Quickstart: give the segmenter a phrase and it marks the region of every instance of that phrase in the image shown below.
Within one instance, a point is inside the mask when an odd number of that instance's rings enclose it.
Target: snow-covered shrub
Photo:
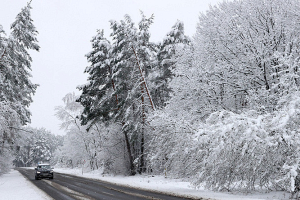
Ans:
[[[148,145],[149,154],[148,157],[149,161],[148,164],[154,174],[163,174],[174,177],[187,178],[197,187],[204,186],[209,189],[218,190],[232,190],[236,189],[253,190],[260,188],[264,189],[277,190],[293,191],[295,179],[297,175],[300,158],[300,123],[299,119],[300,113],[300,92],[295,92],[285,96],[278,101],[282,103],[275,112],[262,114],[260,111],[249,110],[239,114],[224,110],[212,113],[207,119],[205,123],[199,124],[199,128],[183,120],[176,120],[163,112],[157,111],[152,119],[151,124],[153,128],[152,136],[152,140]]]
[[[206,146],[198,149],[199,157],[203,158],[199,164],[201,167],[194,179],[194,184],[199,185],[203,183],[208,188],[219,190],[225,189],[230,190],[236,188],[241,188],[253,190],[258,186],[263,188],[292,191],[291,182],[295,176],[293,172],[299,163],[300,156],[299,152],[300,148],[300,134],[299,136],[300,124],[299,120],[300,112],[300,104],[299,93],[289,96],[294,98],[289,103],[280,110],[270,114],[260,115],[255,111],[251,111],[241,114],[236,114],[231,112],[225,111],[216,112],[210,115],[205,126],[199,130],[197,138],[199,142],[199,146]]]
[[[148,167],[154,174],[158,174],[163,173],[167,176],[178,178],[179,177],[186,177],[186,178],[194,176],[193,168],[194,169],[198,167],[194,165],[196,164],[198,159],[194,156],[194,152],[196,147],[195,143],[193,140],[194,130],[191,125],[184,121],[176,121],[172,118],[164,113],[158,111],[156,115],[151,119],[151,126],[153,129],[151,133],[152,134],[147,137],[152,138],[148,144],[147,143],[147,148],[149,152],[148,157]]]
[[[0,153],[0,175],[4,174],[5,173],[10,172],[8,171],[12,168],[12,164],[13,158],[12,153],[9,149],[5,149],[1,148]]]
[[[15,141],[16,130],[11,127],[19,127],[20,125],[20,120],[15,110],[13,110],[11,104],[4,101],[3,101],[1,102],[0,103],[0,175],[9,171],[12,166],[14,141]]]
[[[205,183],[206,187],[213,189],[225,189],[229,190],[236,186],[241,187],[245,187],[248,189],[254,189],[258,179],[261,186],[268,186],[269,176],[274,174],[274,172],[269,173],[272,167],[273,166],[269,163],[275,160],[267,155],[274,150],[274,145],[268,136],[263,117],[258,115],[254,112],[249,112],[249,115],[241,114],[237,114],[226,111],[212,113],[207,120],[207,124],[198,132],[198,137],[196,137],[199,143],[199,146],[203,146],[205,148],[199,148],[198,152],[202,158],[200,164],[201,168],[197,173],[194,183],[196,184]]]
[[[80,136],[75,133],[69,132],[64,136],[64,140],[63,145],[56,153],[55,151],[55,159],[58,160],[57,166],[73,168],[76,167],[82,167],[83,162],[88,162],[87,158],[88,158],[87,152],[86,152],[84,144]]]
[[[129,166],[128,157],[126,149],[124,140],[124,136],[121,131],[121,126],[117,125],[118,124],[114,124],[102,129],[102,133],[104,134],[105,139],[102,144],[101,151],[98,158],[101,163],[103,169],[103,173],[112,174],[120,174],[127,175],[128,173]]]

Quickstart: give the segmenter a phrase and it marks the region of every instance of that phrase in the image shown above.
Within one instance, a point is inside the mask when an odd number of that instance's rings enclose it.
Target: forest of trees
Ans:
[[[33,137],[30,147],[40,146],[32,150],[28,158],[29,150],[17,148],[18,152],[14,162],[26,165],[35,162],[35,156],[39,155],[38,149],[43,149],[45,160],[50,159],[53,164],[64,167],[84,167],[90,170],[102,169],[104,173],[133,175],[137,173],[162,174],[168,177],[187,179],[197,187],[204,186],[209,189],[231,191],[237,189],[253,190],[260,189],[293,191],[300,159],[300,76],[300,2],[296,0],[234,0],[221,3],[200,14],[195,35],[191,38],[185,35],[183,22],[177,20],[160,43],[151,42],[149,29],[154,22],[154,16],[146,17],[141,11],[141,19],[136,25],[128,14],[120,21],[110,20],[110,38],[104,38],[104,30],[98,30],[91,42],[92,50],[85,55],[89,63],[84,71],[88,76],[87,84],[78,86],[80,96],[70,93],[63,98],[64,105],[56,107],[56,115],[61,121],[61,128],[67,132],[64,137],[50,137],[44,129],[27,128],[28,137]],[[0,153],[0,165],[2,171],[11,144],[18,139],[12,140],[14,134],[22,132],[17,130],[29,121],[29,113],[27,107],[36,88],[28,79],[31,59],[26,49],[38,49],[36,38],[20,36],[18,22],[30,9],[29,4],[18,16],[12,26],[12,37],[5,38],[2,30],[0,37],[0,88],[0,118],[0,138],[4,138]],[[32,24],[29,30],[21,30],[29,33],[28,36],[35,36],[37,32]],[[47,140],[51,145],[47,147],[41,143]]]
[[[62,165],[76,167],[82,166],[84,160],[90,161],[84,165],[92,170],[100,168],[106,173],[121,173],[131,175],[138,173],[163,174],[170,177],[184,178],[190,181],[197,187],[204,185],[208,189],[229,191],[236,189],[254,190],[258,188],[292,191],[299,162],[299,102],[299,67],[300,3],[295,0],[282,1],[278,0],[242,0],[238,1],[225,1],[200,14],[196,32],[192,39],[184,35],[184,24],[178,20],[160,43],[151,42],[149,29],[154,20],[153,16],[147,17],[141,12],[141,19],[136,26],[128,14],[120,21],[111,20],[110,38],[104,38],[104,30],[98,30],[96,35],[91,39],[92,49],[86,56],[90,65],[83,71],[88,74],[88,82],[78,87],[81,93],[78,97],[71,93],[64,98],[65,106],[57,108],[57,115],[62,121],[62,125],[67,131],[67,136],[60,156],[65,158],[60,160]]]

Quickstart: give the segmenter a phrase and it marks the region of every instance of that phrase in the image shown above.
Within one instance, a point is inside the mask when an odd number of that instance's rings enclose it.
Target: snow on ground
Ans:
[[[288,200],[291,194],[284,192],[277,192],[261,193],[257,192],[249,194],[236,194],[221,192],[215,192],[203,189],[195,189],[187,182],[182,181],[178,179],[170,179],[163,176],[153,176],[155,177],[145,175],[127,176],[114,176],[102,175],[102,171],[82,172],[82,169],[75,169],[55,168],[54,171],[55,172],[70,174],[84,177],[89,178],[97,179],[113,183],[144,189],[179,195],[189,197],[199,198],[200,197],[221,200],[272,200],[276,199],[281,200]]]
[[[28,180],[25,179],[19,172],[15,170],[11,170],[8,174],[3,174],[5,175],[0,176],[0,199],[27,200],[27,199],[34,200],[41,200],[41,199],[45,200],[49,200],[53,198],[51,198],[35,186]]]

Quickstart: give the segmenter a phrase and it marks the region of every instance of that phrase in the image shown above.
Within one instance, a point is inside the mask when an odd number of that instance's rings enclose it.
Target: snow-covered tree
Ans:
[[[83,160],[90,161],[92,164],[94,159],[93,152],[90,152],[89,145],[88,135],[87,126],[81,126],[79,116],[83,112],[83,108],[80,103],[76,102],[77,96],[73,93],[69,93],[63,98],[64,106],[59,106],[55,108],[57,118],[62,121],[60,128],[66,130],[67,134],[65,138],[64,145],[63,149],[66,149],[65,155],[66,153],[67,162],[70,162],[72,166],[80,164]],[[95,166],[91,166],[92,169]],[[74,155],[78,155],[74,157]]]
[[[39,162],[51,162],[49,161],[53,158],[52,157],[53,152],[54,154],[55,148],[53,149],[52,145],[51,137],[55,137],[52,134],[44,129],[36,129],[38,130],[34,130],[34,136],[33,140],[34,142],[31,147],[31,157],[33,164],[35,164]]]
[[[26,167],[35,165],[40,162],[51,162],[52,164],[54,152],[62,145],[62,140],[61,136],[56,136],[49,131],[43,128],[39,128],[25,127],[26,128],[19,129],[16,135],[14,152],[15,158],[13,162],[15,166],[19,167],[28,166]]]
[[[98,29],[98,33],[91,41],[93,50],[86,55],[88,62],[92,64],[85,69],[85,73],[89,74],[88,80],[88,84],[77,87],[83,92],[80,96],[77,101],[81,103],[84,108],[83,112],[81,116],[81,123],[85,125],[88,123],[93,124],[98,121],[103,120],[107,120],[111,111],[117,110],[118,106],[118,102],[117,95],[112,95],[115,91],[115,87],[114,80],[112,77],[112,68],[111,63],[112,61],[110,57],[111,52],[111,45],[109,41],[104,37],[104,30],[99,31]]]
[[[199,68],[204,68],[206,76],[209,77],[209,82],[210,90],[215,92],[213,99],[222,107],[229,110],[239,110],[248,106],[247,97],[249,91],[257,92],[259,96],[263,95],[268,96],[276,95],[276,91],[272,90],[275,84],[279,83],[280,74],[285,68],[278,61],[279,54],[284,57],[289,56],[299,40],[297,36],[299,33],[299,24],[295,23],[299,18],[297,12],[300,4],[296,1],[251,1],[245,0],[243,1],[223,2],[218,6],[211,7],[207,12],[202,14],[199,19],[199,23],[195,37],[195,55],[200,54]],[[263,106],[270,110],[276,109],[276,101],[271,97]],[[261,90],[263,93],[259,94]]]
[[[79,115],[82,113],[83,109],[82,105],[78,102],[76,102],[77,98],[74,93],[69,93],[63,98],[65,105],[56,108],[56,116],[62,121],[61,126],[66,132],[63,145],[59,150],[55,152],[55,160],[58,165],[70,167],[84,167],[90,170],[95,170],[101,168],[103,169],[103,173],[120,173],[125,174],[127,163],[125,158],[127,158],[126,152],[124,152],[125,145],[124,138],[120,135],[121,127],[120,125],[109,125],[100,121],[92,124],[82,125],[80,123]]]
[[[81,124],[92,126],[97,123],[105,123],[109,126],[112,122],[120,124],[123,127],[120,133],[124,135],[128,158],[130,165],[130,173],[135,173],[133,162],[135,159],[141,157],[139,164],[144,170],[144,149],[143,145],[144,141],[145,119],[145,114],[148,109],[147,104],[151,104],[151,107],[154,108],[150,95],[150,91],[146,82],[156,60],[155,45],[149,41],[150,35],[149,28],[153,21],[153,16],[146,18],[142,12],[142,19],[139,24],[139,29],[136,28],[129,15],[126,15],[124,19],[119,22],[110,20],[112,32],[111,34],[112,40],[112,45],[103,36],[103,32],[99,32],[97,36],[92,41],[93,51],[87,54],[88,60],[91,64],[84,72],[89,73],[88,84],[78,87],[83,92],[78,100],[84,107],[84,111],[81,116]]]
[[[28,3],[17,16],[15,21],[11,24],[11,33],[9,37],[6,37],[5,32],[0,24],[0,106],[1,114],[0,112],[1,124],[1,140],[2,146],[0,150],[0,160],[4,159],[7,163],[4,165],[0,164],[0,173],[5,172],[8,168],[9,158],[11,158],[13,152],[11,148],[14,144],[15,140],[15,135],[20,126],[30,122],[30,111],[27,109],[32,101],[32,96],[35,92],[37,85],[32,83],[30,79],[31,75],[30,72],[32,59],[29,54],[28,50],[39,50],[36,37],[37,36],[37,32],[32,22],[30,11],[31,7]]]
[[[160,108],[165,106],[170,97],[171,91],[172,91],[169,83],[172,79],[174,77],[174,73],[172,71],[175,67],[175,59],[176,53],[176,49],[181,46],[189,45],[190,40],[184,33],[184,23],[178,20],[172,27],[171,31],[166,35],[162,42],[159,46],[159,50],[157,54],[158,64],[155,70],[157,74],[155,81],[156,86],[153,92],[154,100],[156,106]]]
[[[169,85],[173,92],[165,108],[154,113],[151,123],[154,129],[153,138],[148,148],[150,149],[149,164],[159,173],[165,172],[170,175],[178,177],[188,177],[197,174],[193,179],[196,186],[204,185],[208,188],[219,190],[232,190],[238,188],[253,190],[258,187],[293,191],[297,169],[299,165],[298,144],[298,125],[296,118],[298,112],[299,80],[299,22],[299,11],[300,5],[298,1],[268,1],[245,0],[241,1],[225,1],[211,8],[200,16],[196,35],[192,41],[192,45],[179,47],[174,59],[175,67],[170,71],[175,74]]]
[[[29,3],[17,16],[15,21],[11,26],[11,34],[9,38],[5,41],[4,45],[1,50],[1,76],[4,77],[0,79],[1,101],[6,101],[11,103],[11,107],[17,112],[22,123],[25,124],[30,121],[30,112],[28,111],[28,107],[32,101],[31,97],[35,92],[37,85],[32,83],[30,79],[31,75],[30,72],[32,59],[28,51],[30,49],[39,51],[39,47],[36,38],[37,32],[32,22],[30,11],[31,7]]]

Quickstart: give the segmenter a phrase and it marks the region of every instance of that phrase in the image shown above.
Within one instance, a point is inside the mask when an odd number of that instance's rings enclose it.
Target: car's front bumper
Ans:
[[[36,177],[41,178],[49,178],[53,177],[53,173],[36,173]]]

